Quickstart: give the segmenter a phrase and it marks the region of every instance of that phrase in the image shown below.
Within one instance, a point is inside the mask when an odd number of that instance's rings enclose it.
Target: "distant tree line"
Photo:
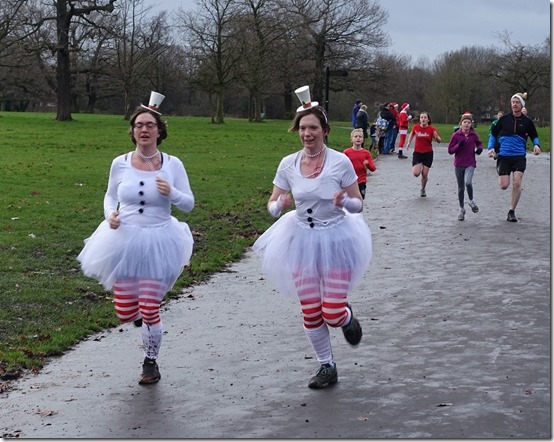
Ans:
[[[243,117],[255,122],[267,118],[290,118],[297,105],[294,88],[310,84],[313,99],[329,107],[330,118],[349,120],[353,101],[361,98],[374,115],[385,101],[409,102],[412,109],[430,111],[435,122],[457,122],[459,115],[468,109],[485,121],[499,110],[509,111],[509,98],[516,92],[528,92],[528,112],[541,126],[550,122],[550,36],[537,46],[513,43],[507,33],[499,36],[500,47],[467,47],[444,53],[432,62],[425,58],[417,60],[387,52],[389,37],[383,29],[390,15],[381,2],[374,0],[197,0],[195,9],[155,13],[140,0],[1,0],[0,5],[0,109],[7,111],[54,111],[58,121],[72,120],[72,113],[113,113],[128,118],[136,104],[147,101],[151,89],[164,93],[163,114],[206,116],[214,123],[223,123],[226,116]],[[346,76],[326,76],[327,70],[348,72]]]

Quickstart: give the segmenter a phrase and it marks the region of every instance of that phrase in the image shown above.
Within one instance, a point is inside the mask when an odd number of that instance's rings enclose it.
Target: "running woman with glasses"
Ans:
[[[160,314],[161,302],[189,262],[193,247],[193,237],[187,224],[170,215],[172,206],[189,213],[194,207],[194,198],[184,166],[180,159],[157,149],[167,135],[167,128],[158,111],[163,96],[154,92],[151,97],[157,97],[159,102],[137,107],[130,119],[129,135],[135,146],[135,150],[114,159],[111,166],[107,188],[104,199],[104,220],[90,237],[85,240],[85,245],[78,257],[83,273],[98,280],[107,290],[113,290],[115,311],[119,320],[124,323],[133,321],[141,330],[144,355],[143,368],[139,384],[150,384],[158,382],[161,377],[157,362],[162,342],[163,326]]]

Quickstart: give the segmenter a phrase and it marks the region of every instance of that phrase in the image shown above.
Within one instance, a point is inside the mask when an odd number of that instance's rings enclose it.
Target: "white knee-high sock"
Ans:
[[[145,357],[152,359],[157,359],[161,346],[163,331],[163,326],[161,321],[155,324],[147,324],[143,322],[141,331],[142,333],[143,348]]]
[[[325,363],[333,364],[333,360],[330,337],[328,326],[325,323],[318,328],[312,329],[303,328],[316,354],[319,363],[322,364],[327,364]]]

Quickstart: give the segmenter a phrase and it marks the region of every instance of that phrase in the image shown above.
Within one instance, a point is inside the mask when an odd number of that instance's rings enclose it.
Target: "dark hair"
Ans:
[[[419,113],[419,117],[418,118],[423,114],[426,114],[428,117],[428,123],[429,125],[433,124],[431,122],[431,118],[430,113],[426,111],[423,111]]]
[[[300,124],[300,120],[304,117],[311,114],[317,117],[326,135],[328,135],[331,129],[328,123],[328,119],[326,114],[324,110],[321,106],[316,106],[296,113],[288,132],[298,132]]]
[[[136,118],[140,115],[144,113],[148,113],[154,116],[156,123],[158,127],[159,135],[157,139],[157,145],[160,145],[164,139],[166,139],[168,134],[167,129],[166,123],[162,120],[160,115],[145,108],[141,106],[137,106],[134,111],[130,118],[130,123],[129,134],[134,145],[136,145],[136,140],[133,134],[133,129]]]

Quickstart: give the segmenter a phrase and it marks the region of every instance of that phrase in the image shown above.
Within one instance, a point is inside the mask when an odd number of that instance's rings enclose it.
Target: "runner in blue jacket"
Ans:
[[[499,145],[497,161],[497,172],[499,176],[499,184],[502,190],[506,190],[510,184],[510,176],[513,172],[513,180],[511,202],[506,221],[517,222],[515,210],[521,195],[521,188],[523,177],[526,167],[526,143],[529,136],[533,143],[533,154],[540,155],[540,145],[537,131],[532,120],[522,113],[528,93],[516,93],[511,98],[511,104],[512,112],[501,117],[491,131],[488,143],[488,156],[493,158],[495,151],[495,141],[497,140]]]

